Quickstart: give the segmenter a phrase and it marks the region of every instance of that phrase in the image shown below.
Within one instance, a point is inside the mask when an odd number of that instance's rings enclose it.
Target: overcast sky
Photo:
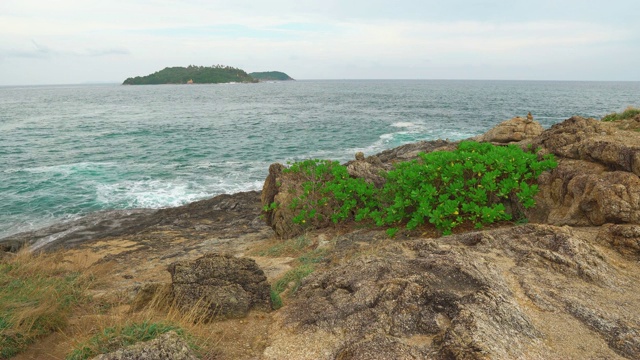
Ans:
[[[319,0],[223,1],[209,0],[0,0],[0,85],[33,84],[66,84],[103,81],[120,82],[129,76],[145,75],[169,66],[225,64],[251,71],[281,70],[298,79],[513,79],[536,80],[640,80],[640,0],[545,0],[479,1],[445,0]]]

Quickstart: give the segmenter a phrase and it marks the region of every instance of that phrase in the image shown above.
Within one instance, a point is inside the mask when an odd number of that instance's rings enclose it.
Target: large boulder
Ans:
[[[525,118],[516,117],[505,121],[499,124],[485,133],[474,138],[474,140],[481,142],[508,143],[519,142],[528,139],[532,139],[540,135],[544,131],[543,127],[530,116]]]
[[[115,351],[107,354],[103,354],[93,358],[93,360],[197,360],[198,358],[194,352],[190,348],[188,344],[173,331],[163,334],[152,340],[135,344]]]
[[[461,359],[640,358],[640,323],[637,273],[639,265],[627,261],[623,267],[616,257],[610,257],[593,244],[596,232],[543,225],[525,225],[516,227],[469,233],[437,239],[418,239],[392,243],[306,279],[288,305],[276,314],[270,344],[264,351],[264,359],[294,358],[299,359]]]
[[[208,254],[193,261],[179,262],[172,264],[169,268],[172,280],[172,297],[176,305],[186,312],[195,310],[203,319],[220,318],[236,318],[246,316],[250,310],[255,309],[266,311],[271,310],[270,287],[264,273],[257,265],[254,260],[246,258],[236,258],[230,255]]]
[[[576,116],[553,126],[531,142],[533,146],[540,149],[540,154],[551,153],[558,158],[559,166],[551,172],[543,173],[538,179],[540,191],[536,198],[537,206],[526,214],[532,221],[558,225],[601,225],[607,223],[640,223],[640,145],[640,134],[633,131],[624,131],[593,119],[586,119]]]
[[[572,225],[576,226],[597,225],[608,223],[640,223],[640,178],[633,173],[622,171],[608,171],[607,167],[601,164],[580,160],[560,159],[558,167],[551,172],[543,173],[538,179],[540,191],[536,198],[536,207],[526,212],[528,217],[531,221],[560,225]]]

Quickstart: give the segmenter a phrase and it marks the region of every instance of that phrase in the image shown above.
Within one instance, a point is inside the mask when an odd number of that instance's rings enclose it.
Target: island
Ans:
[[[140,76],[127,78],[122,85],[141,85],[164,84],[205,84],[228,83],[252,83],[259,82],[247,74],[244,70],[228,66],[216,65],[210,67],[189,65],[188,67],[169,67],[146,76]]]
[[[209,66],[211,67],[191,65],[187,67],[167,67],[162,70],[158,71],[146,76],[139,76],[127,78],[122,85],[144,85],[167,84],[206,84],[229,83],[256,83],[262,81],[273,81],[294,80],[285,73],[276,71],[247,73],[241,69],[229,66],[219,65]]]
[[[261,81],[288,81],[295,80],[285,73],[277,71],[268,71],[266,72],[253,72],[249,74],[252,78]]]

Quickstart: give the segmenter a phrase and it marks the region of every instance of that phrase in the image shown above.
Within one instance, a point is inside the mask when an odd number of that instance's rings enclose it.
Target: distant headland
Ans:
[[[249,74],[251,77],[260,81],[284,81],[295,80],[285,73],[277,71],[269,71],[267,72],[253,72]]]
[[[247,73],[241,69],[228,66],[216,65],[210,67],[189,65],[188,67],[169,67],[146,76],[140,76],[127,78],[122,85],[143,85],[166,84],[205,84],[228,83],[254,83],[262,81],[294,80],[286,74],[276,71]]]

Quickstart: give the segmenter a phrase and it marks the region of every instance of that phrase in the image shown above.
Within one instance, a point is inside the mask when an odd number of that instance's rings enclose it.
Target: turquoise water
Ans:
[[[503,120],[530,112],[546,127],[575,115],[595,117],[633,105],[640,105],[640,82],[410,81],[373,81],[301,81],[276,83],[179,86],[74,86],[0,87],[0,238],[99,210],[137,208],[156,208],[174,206],[220,194],[260,188],[270,163],[317,157],[346,160],[359,150],[368,155],[409,142],[441,138],[462,139],[482,133]]]

